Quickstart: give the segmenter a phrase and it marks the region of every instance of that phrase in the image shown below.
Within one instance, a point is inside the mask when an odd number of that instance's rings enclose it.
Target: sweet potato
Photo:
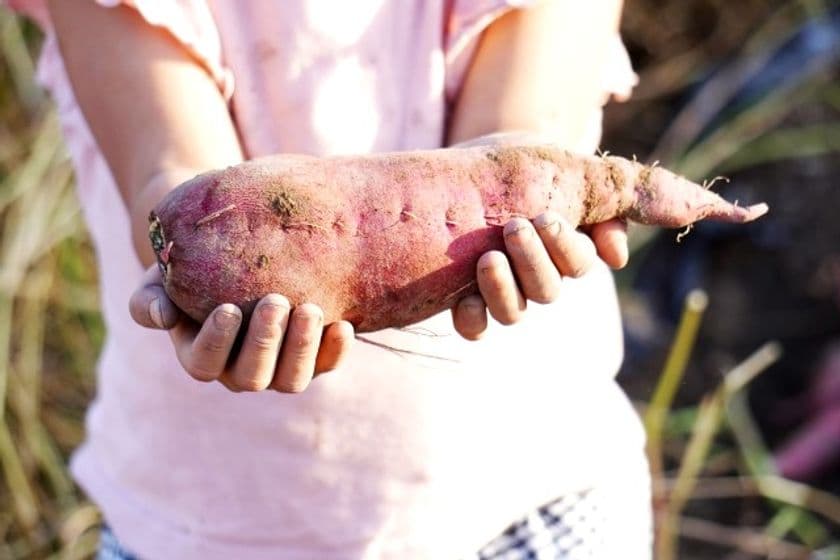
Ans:
[[[321,305],[327,322],[346,318],[361,332],[411,324],[446,309],[461,298],[476,291],[475,268],[478,257],[487,250],[503,248],[502,226],[514,216],[533,217],[551,208],[574,225],[593,224],[616,216],[647,224],[682,227],[704,218],[738,222],[750,221],[767,211],[765,204],[742,208],[665,170],[616,157],[579,156],[551,146],[507,146],[422,151],[346,157],[319,158],[295,155],[268,157],[199,176],[173,190],[151,213],[150,236],[165,278],[165,288],[175,304],[196,320],[203,320],[219,302],[236,303],[247,314],[262,295],[279,292],[295,303],[310,302]]]

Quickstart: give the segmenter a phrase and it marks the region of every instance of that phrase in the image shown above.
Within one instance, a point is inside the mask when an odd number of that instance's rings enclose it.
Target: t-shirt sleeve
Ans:
[[[204,67],[216,82],[224,96],[229,100],[233,90],[233,81],[231,72],[223,65],[221,44],[219,34],[206,0],[91,0],[104,7],[112,7],[123,5],[134,8],[148,24],[165,29]],[[41,55],[38,76],[40,82],[56,96],[59,92],[55,91],[56,77],[53,73],[58,66],[60,57],[53,34],[49,13],[44,0],[6,0],[6,4],[14,10],[33,19],[44,31],[47,37]]]
[[[453,100],[459,92],[483,31],[497,19],[510,10],[531,7],[538,0],[451,0],[444,37],[444,51],[446,71],[446,95],[448,100]],[[630,58],[617,31],[611,41],[606,62],[601,70],[602,97],[599,101],[603,106],[612,98],[621,101],[628,99],[637,81],[637,77],[632,68]],[[600,139],[602,114],[599,109],[591,115],[587,128],[578,146],[570,147],[585,152],[591,152],[597,147]]]
[[[453,99],[458,93],[483,31],[494,21],[512,9],[528,7],[535,4],[537,0],[451,0],[445,29],[444,50],[446,70],[446,94],[448,99]]]

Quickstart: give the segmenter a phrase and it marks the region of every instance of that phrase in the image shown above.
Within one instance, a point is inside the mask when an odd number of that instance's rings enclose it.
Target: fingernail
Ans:
[[[308,321],[323,322],[323,310],[318,306],[308,303],[304,303],[295,308],[293,314],[296,320],[310,322]]]
[[[149,314],[152,321],[154,325],[158,328],[164,328],[164,323],[163,321],[161,304],[159,298],[154,298],[149,305]]]
[[[214,325],[218,328],[224,331],[230,331],[235,329],[238,325],[239,321],[239,317],[237,314],[225,311],[217,311],[213,316]]]
[[[261,309],[260,313],[263,320],[267,322],[274,321],[280,328],[284,330],[287,328],[291,313],[291,308],[289,304],[285,303],[276,303],[265,304],[265,309]]]
[[[324,318],[322,314],[318,314],[314,316],[314,323],[317,325],[322,325],[324,320]]]
[[[523,238],[531,237],[529,236],[532,235],[532,230],[528,227],[523,225],[505,233],[505,237],[507,238],[515,236],[519,236]]]
[[[551,215],[541,214],[534,220],[534,224],[535,228],[540,229],[546,229],[553,226],[557,225],[558,229],[562,229],[562,227],[559,220]]]
[[[262,319],[267,320],[271,320],[283,311],[288,311],[290,307],[277,303],[265,303],[260,305],[259,309],[259,313]]]
[[[485,309],[485,305],[479,301],[470,300],[466,301],[462,301],[461,305],[462,309],[467,310],[473,312],[483,312]]]

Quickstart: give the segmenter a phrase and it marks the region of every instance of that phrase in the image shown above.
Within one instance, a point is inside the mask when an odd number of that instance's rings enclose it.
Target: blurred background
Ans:
[[[684,235],[633,227],[631,266],[617,275],[625,320],[627,359],[619,378],[645,418],[655,485],[657,559],[840,559],[840,217],[840,3],[830,0],[626,0],[622,31],[641,81],[631,101],[608,107],[603,150],[660,164],[699,181],[717,179],[712,187],[732,200],[769,202],[772,213],[756,223],[736,228],[702,223]],[[34,26],[0,8],[0,470],[0,559],[89,558],[96,548],[99,512],[77,491],[66,471],[67,456],[83,437],[83,413],[94,392],[92,370],[104,333],[98,312],[95,265],[75,200],[72,174],[50,102],[34,83],[34,67],[41,38]]]

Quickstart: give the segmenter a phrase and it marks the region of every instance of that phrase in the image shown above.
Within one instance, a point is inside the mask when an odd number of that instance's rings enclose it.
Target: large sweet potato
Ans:
[[[292,303],[313,302],[323,307],[326,322],[347,319],[361,332],[414,323],[449,307],[459,299],[476,291],[475,268],[478,257],[486,251],[503,248],[502,227],[513,216],[533,217],[549,209],[558,212],[574,225],[597,223],[614,217],[677,228],[707,217],[744,223],[766,212],[766,206],[741,207],[727,203],[718,196],[663,169],[615,157],[577,156],[551,146],[509,146],[450,149],[345,157],[277,156],[256,160],[196,177],[171,192],[151,213],[150,236],[164,274],[166,291],[177,305],[196,320],[202,320],[221,302],[234,302],[248,313],[259,298],[272,291],[286,295]]]

